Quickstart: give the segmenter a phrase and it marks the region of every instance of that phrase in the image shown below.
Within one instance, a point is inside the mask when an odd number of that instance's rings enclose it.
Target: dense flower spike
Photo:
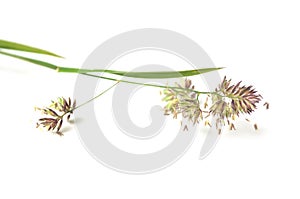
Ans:
[[[217,116],[217,125],[224,125],[227,123],[230,127],[231,130],[236,128],[232,122],[237,117],[241,114],[251,114],[256,108],[257,103],[261,102],[262,96],[255,91],[252,86],[241,86],[241,81],[236,84],[231,84],[231,79],[227,80],[225,75],[223,80],[219,86],[216,90],[216,94],[212,98],[212,105],[210,108],[210,112],[213,116]],[[254,128],[257,129],[257,124]],[[221,126],[216,126],[219,128]],[[225,121],[226,118],[226,122]]]
[[[67,116],[67,120],[69,121],[71,115],[76,107],[76,103],[75,99],[73,103],[72,103],[70,98],[66,99],[62,97],[58,97],[57,101],[52,101],[51,105],[49,107],[43,108],[34,108],[39,111],[44,115],[51,116],[39,119],[37,123],[37,128],[41,126],[46,129],[46,130],[55,132],[57,134],[62,136],[63,135],[60,131],[60,130],[62,126],[64,117]]]

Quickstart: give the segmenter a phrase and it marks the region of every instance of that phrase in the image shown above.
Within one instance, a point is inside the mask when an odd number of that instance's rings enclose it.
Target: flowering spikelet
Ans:
[[[55,132],[57,134],[62,136],[63,135],[60,131],[61,127],[62,127],[63,121],[64,116],[67,116],[67,120],[69,121],[71,115],[76,107],[76,103],[75,99],[73,103],[72,103],[70,98],[66,99],[62,97],[58,97],[57,101],[52,101],[51,105],[49,107],[43,108],[37,108],[37,107],[34,109],[39,111],[44,115],[49,116],[38,120],[37,124],[37,128],[41,126],[46,129],[46,130]]]
[[[210,108],[210,112],[213,116],[217,116],[217,127],[218,129],[220,124],[224,125],[226,124],[225,120],[226,118],[227,123],[230,127],[230,129],[236,129],[231,121],[235,119],[235,117],[239,117],[240,114],[251,114],[256,108],[257,103],[261,102],[262,96],[255,91],[252,86],[241,86],[241,81],[236,84],[231,84],[231,79],[227,80],[225,75],[223,80],[219,86],[216,90],[216,94],[212,98],[212,105]]]
[[[187,79],[185,79],[185,81],[179,84],[177,82],[177,88],[172,87],[164,89],[163,93],[165,96],[162,100],[168,103],[167,104],[164,108],[165,114],[165,115],[169,115],[172,114],[174,118],[178,118],[177,117],[178,114],[182,114],[182,117],[187,119],[195,124],[195,123],[199,122],[199,119],[202,119],[202,110],[200,109],[199,102],[197,98],[197,93],[193,92],[194,86],[192,86],[192,84],[191,80]]]
[[[173,114],[173,118],[177,119],[177,115],[179,110],[179,101],[176,94],[175,90],[168,88],[163,90],[163,93],[165,97],[161,100],[167,102],[167,104],[164,108],[165,115],[168,115]]]

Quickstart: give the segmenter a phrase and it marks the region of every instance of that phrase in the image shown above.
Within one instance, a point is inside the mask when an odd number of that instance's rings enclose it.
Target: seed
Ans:
[[[186,131],[184,130],[188,131],[188,129],[187,125],[185,125],[183,131]]]
[[[264,105],[268,111],[269,108],[269,103],[267,102],[265,102]]]
[[[236,130],[236,129],[233,123],[231,123],[230,126],[230,130]]]
[[[254,124],[255,131],[256,130],[258,130],[258,128],[257,124]]]

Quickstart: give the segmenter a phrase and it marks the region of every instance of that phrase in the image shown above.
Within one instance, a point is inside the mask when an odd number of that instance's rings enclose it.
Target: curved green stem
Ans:
[[[63,118],[65,115],[70,113],[71,112],[72,112],[77,109],[91,102],[97,98],[101,96],[110,90],[114,87],[119,83],[120,83],[118,80],[117,82],[113,84],[113,85],[109,87],[105,90],[100,93],[96,96],[79,105],[72,109],[67,112],[66,112],[62,115],[58,117]]]
[[[117,84],[121,82],[118,81],[117,82],[102,92],[96,96],[87,101],[83,103],[78,106],[77,106],[72,110],[75,110],[87,104],[92,101],[101,96],[117,85]]]
[[[154,84],[143,83],[130,81],[125,80],[121,80],[107,77],[95,75],[86,73],[82,73],[82,75],[84,75],[98,78],[107,80],[120,82],[132,84],[144,86],[147,86],[161,88],[168,88],[182,90],[186,90],[197,93],[198,94],[209,94],[218,95],[222,97],[225,97],[216,92],[207,92],[199,91],[191,89],[181,88],[182,87],[166,86]]]

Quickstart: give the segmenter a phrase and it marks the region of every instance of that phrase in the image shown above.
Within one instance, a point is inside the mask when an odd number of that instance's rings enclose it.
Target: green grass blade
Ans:
[[[35,64],[45,67],[52,69],[57,70],[58,66],[51,64],[50,63],[38,60],[25,57],[9,53],[5,52],[4,52],[0,50],[0,54],[6,55],[14,58],[29,62]]]
[[[46,62],[39,60],[34,59],[25,57],[18,55],[6,52],[4,52],[0,50],[0,54],[6,55],[15,58],[35,64],[55,70],[59,72],[78,73],[89,73],[102,72],[116,75],[129,77],[136,78],[162,79],[165,78],[174,78],[192,76],[201,74],[206,73],[217,70],[221,69],[223,68],[205,68],[193,70],[177,71],[165,71],[143,72],[136,72],[118,71],[114,70],[96,69],[84,69],[74,68],[62,67]]]
[[[119,71],[113,70],[93,69],[87,69],[69,68],[61,67],[57,70],[59,70],[59,72],[67,72],[84,73],[88,73],[103,72],[121,76],[136,78],[160,79],[169,78],[174,78],[192,76],[206,73],[221,69],[223,68],[205,68],[193,70],[177,71],[163,71],[143,72],[135,72]]]
[[[192,70],[178,71],[163,71],[145,72],[125,72],[119,73],[119,71],[111,71],[112,74],[120,75],[129,77],[138,78],[160,79],[167,78],[174,78],[191,76],[198,75],[221,69],[223,68],[203,68],[201,69]]]
[[[2,40],[0,40],[0,49],[6,49],[22,51],[28,52],[41,54],[53,56],[62,58],[62,57],[58,55],[48,51],[41,49],[25,45],[13,42]]]
[[[121,76],[136,78],[151,79],[159,79],[172,78],[185,77],[203,74],[204,73],[212,72],[213,71],[223,69],[221,68],[203,68],[194,70],[174,71],[164,71],[144,72],[135,72],[119,71],[113,70],[93,69],[95,70],[88,69],[68,68],[61,67],[60,69],[59,67],[59,72],[67,72],[86,73],[103,72]]]

